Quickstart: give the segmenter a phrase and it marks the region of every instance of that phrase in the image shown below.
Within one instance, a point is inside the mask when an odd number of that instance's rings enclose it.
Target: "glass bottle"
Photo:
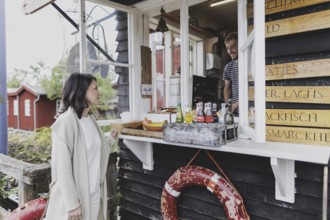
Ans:
[[[183,123],[183,115],[182,110],[180,102],[177,106],[176,113],[177,111],[176,116],[176,123]]]
[[[227,108],[226,113],[224,117],[225,122],[227,131],[227,140],[234,138],[234,135],[233,128],[228,129],[227,126],[227,125],[231,125],[234,124],[234,116],[232,112],[231,111],[232,107],[232,103],[231,100],[228,100],[228,110]]]
[[[208,123],[213,123],[213,117],[212,108],[212,104],[211,102],[207,102],[205,105],[205,122]]]
[[[193,120],[193,118],[191,112],[190,106],[189,104],[185,106],[184,113],[184,122],[188,124],[192,122]]]
[[[228,99],[228,112],[234,113],[232,111],[232,99]]]
[[[230,105],[228,105],[228,109],[226,110],[226,114],[224,115],[225,123],[228,124],[233,124],[234,122],[234,117],[232,113],[231,113],[229,109],[230,109]]]
[[[213,121],[214,123],[218,123],[219,121],[219,119],[217,113],[217,103],[212,103],[212,107]]]
[[[205,114],[204,116],[203,106],[203,102],[198,102],[200,103],[196,103],[196,111],[197,111],[196,115],[196,119],[197,123],[202,123],[206,120],[204,118]]]
[[[226,114],[227,104],[226,103],[222,103],[221,106],[219,118],[219,122],[223,124],[224,122],[224,115]]]

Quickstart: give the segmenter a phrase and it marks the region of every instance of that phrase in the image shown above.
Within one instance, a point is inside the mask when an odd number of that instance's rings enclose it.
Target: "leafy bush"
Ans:
[[[15,193],[16,190],[17,192],[17,184],[14,178],[8,176],[1,173],[0,174],[0,200],[8,198],[9,195]]]
[[[48,163],[51,158],[51,128],[44,127],[39,129],[35,132],[30,132],[19,130],[9,129],[8,136],[8,141],[9,145],[8,149],[9,151],[8,155],[14,158],[30,163],[34,164],[43,163]]]

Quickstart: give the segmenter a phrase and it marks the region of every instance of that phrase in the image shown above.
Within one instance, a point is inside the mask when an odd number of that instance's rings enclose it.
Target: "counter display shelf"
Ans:
[[[164,124],[163,137],[164,141],[176,143],[191,144],[200,145],[205,146],[218,147],[227,143],[233,141],[237,139],[237,130],[238,124],[236,123],[228,125],[219,123],[193,123],[189,124],[181,123],[174,123],[170,124]]]
[[[163,146],[170,145],[180,147],[185,147],[208,150],[258,156],[270,158],[270,162],[276,182],[276,199],[287,202],[294,203],[295,193],[295,161],[299,161],[318,164],[327,165],[330,157],[330,148],[326,147],[274,142],[257,143],[249,139],[245,139],[238,137],[238,139],[219,146],[207,146],[198,144],[178,143],[166,141],[158,136],[157,138],[153,137],[152,138],[125,134],[120,134],[119,137],[125,144],[143,164],[143,168],[147,170],[153,170],[154,159],[153,158],[153,144],[155,143],[165,145]],[[159,131],[159,135],[163,135],[163,133]]]

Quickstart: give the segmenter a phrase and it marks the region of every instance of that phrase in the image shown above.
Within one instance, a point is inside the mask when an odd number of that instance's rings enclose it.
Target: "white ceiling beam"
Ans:
[[[142,13],[146,14],[150,17],[152,17],[156,16],[160,14],[160,10],[163,6],[163,8],[166,12],[170,12],[176,10],[178,10],[180,7],[180,1],[176,0],[146,0],[133,5],[135,6],[134,7],[142,12]],[[187,4],[190,6],[204,2],[205,0],[189,0]]]
[[[108,6],[114,8],[123,12],[131,13],[135,10],[134,9],[132,6],[128,6],[111,1],[107,0],[87,0],[87,1],[97,4]]]

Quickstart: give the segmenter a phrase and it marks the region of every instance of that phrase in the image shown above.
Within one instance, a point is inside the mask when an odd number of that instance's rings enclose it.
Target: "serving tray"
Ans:
[[[165,141],[172,142],[190,144],[210,146],[217,147],[227,143],[228,141],[232,141],[237,139],[237,130],[238,124],[236,123],[228,125],[219,123],[193,123],[189,124],[183,123],[171,123],[169,124],[165,124],[163,130],[163,138]]]

